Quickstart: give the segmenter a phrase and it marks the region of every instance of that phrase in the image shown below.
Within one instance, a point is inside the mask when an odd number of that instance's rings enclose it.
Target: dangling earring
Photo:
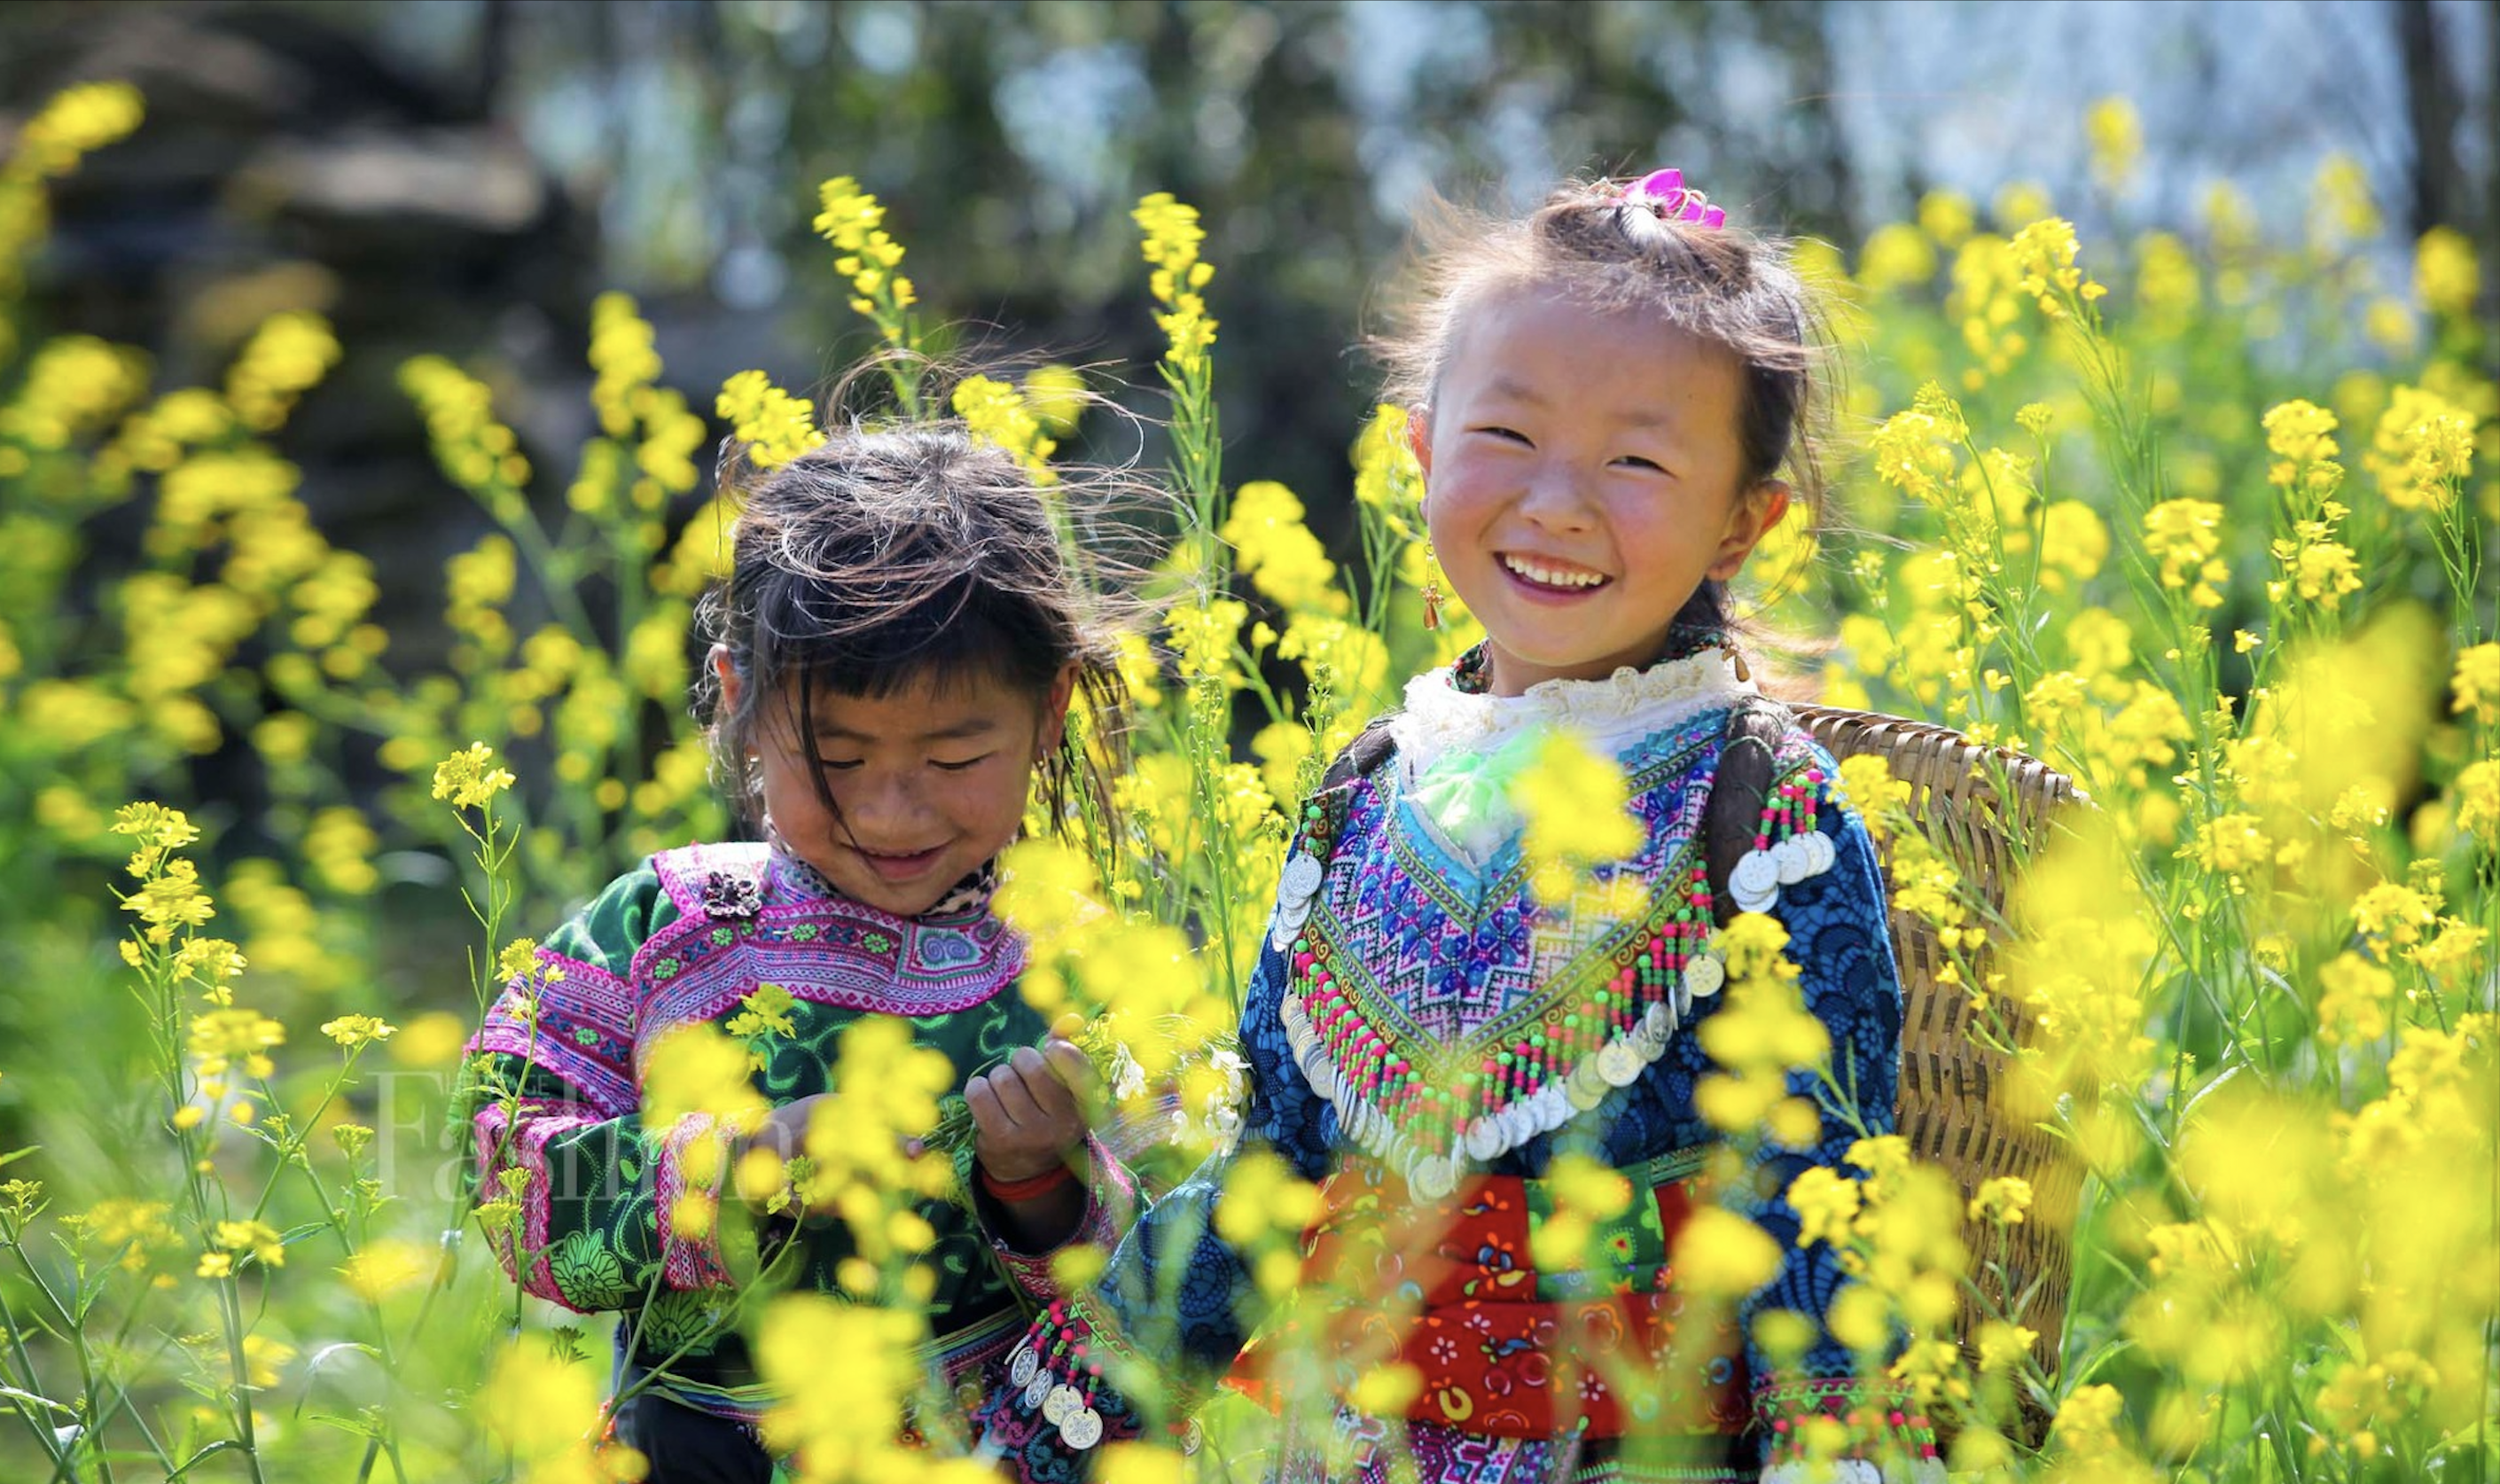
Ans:
[[[1427,534],[1425,562],[1426,568],[1422,592],[1424,626],[1428,631],[1437,631],[1441,625],[1440,610],[1443,599],[1436,555],[1431,538]]]

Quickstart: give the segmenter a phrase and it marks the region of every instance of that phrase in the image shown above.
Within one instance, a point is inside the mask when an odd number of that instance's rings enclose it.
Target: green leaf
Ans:
[[[39,1151],[40,1145],[33,1145],[0,1154],[0,1168]]]
[[[0,1386],[0,1397],[11,1401],[38,1405],[67,1416],[75,1417],[79,1414],[76,1408],[38,1395],[10,1386]]]

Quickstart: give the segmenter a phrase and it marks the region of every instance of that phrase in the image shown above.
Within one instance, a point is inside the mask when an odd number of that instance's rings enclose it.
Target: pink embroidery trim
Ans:
[[[535,1255],[523,1286],[527,1292],[576,1312],[593,1312],[576,1307],[555,1283],[547,1255],[552,1176],[545,1155],[546,1144],[556,1136],[608,1121],[580,1114],[580,1105],[543,1099],[523,1099],[518,1103],[519,1122],[505,1165],[492,1165],[493,1152],[503,1138],[505,1109],[501,1102],[489,1103],[474,1119],[481,1193],[500,1192],[496,1176],[504,1167],[522,1169],[529,1176],[521,1197],[523,1212],[520,1244]],[[497,1254],[509,1274],[515,1270],[515,1255],[509,1237],[496,1242]]]
[[[718,1203],[727,1179],[728,1135],[710,1114],[697,1112],[684,1115],[665,1135],[655,1164],[655,1219],[666,1279],[673,1288],[687,1289],[720,1285],[730,1281],[718,1242]],[[700,1237],[678,1236],[673,1216],[680,1201],[691,1197],[710,1203],[713,1221]],[[716,1152],[699,1161],[709,1165],[709,1172],[691,1182],[686,1178],[689,1161],[696,1157],[698,1143],[714,1145]]]

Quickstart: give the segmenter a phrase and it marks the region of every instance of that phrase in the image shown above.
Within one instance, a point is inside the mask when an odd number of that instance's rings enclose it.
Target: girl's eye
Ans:
[[[1523,434],[1514,429],[1498,425],[1483,425],[1469,431],[1486,435],[1502,441],[1515,443],[1524,445],[1530,445],[1530,441]]]
[[[1666,472],[1663,466],[1646,456],[1634,455],[1627,455],[1616,460],[1618,464],[1649,472],[1663,474]]]
[[[863,766],[865,760],[859,759],[839,760],[827,758],[819,760],[822,768],[829,772],[847,772],[855,770]]]
[[[946,761],[932,759],[932,765],[941,770],[951,772],[960,772],[969,770],[987,760],[993,754],[983,754],[971,758],[959,761]]]

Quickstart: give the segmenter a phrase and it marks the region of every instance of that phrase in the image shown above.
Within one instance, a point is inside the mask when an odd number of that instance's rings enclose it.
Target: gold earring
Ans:
[[[1424,626],[1428,631],[1436,631],[1441,625],[1440,610],[1443,599],[1436,555],[1430,537],[1426,537],[1426,569],[1422,592]]]

